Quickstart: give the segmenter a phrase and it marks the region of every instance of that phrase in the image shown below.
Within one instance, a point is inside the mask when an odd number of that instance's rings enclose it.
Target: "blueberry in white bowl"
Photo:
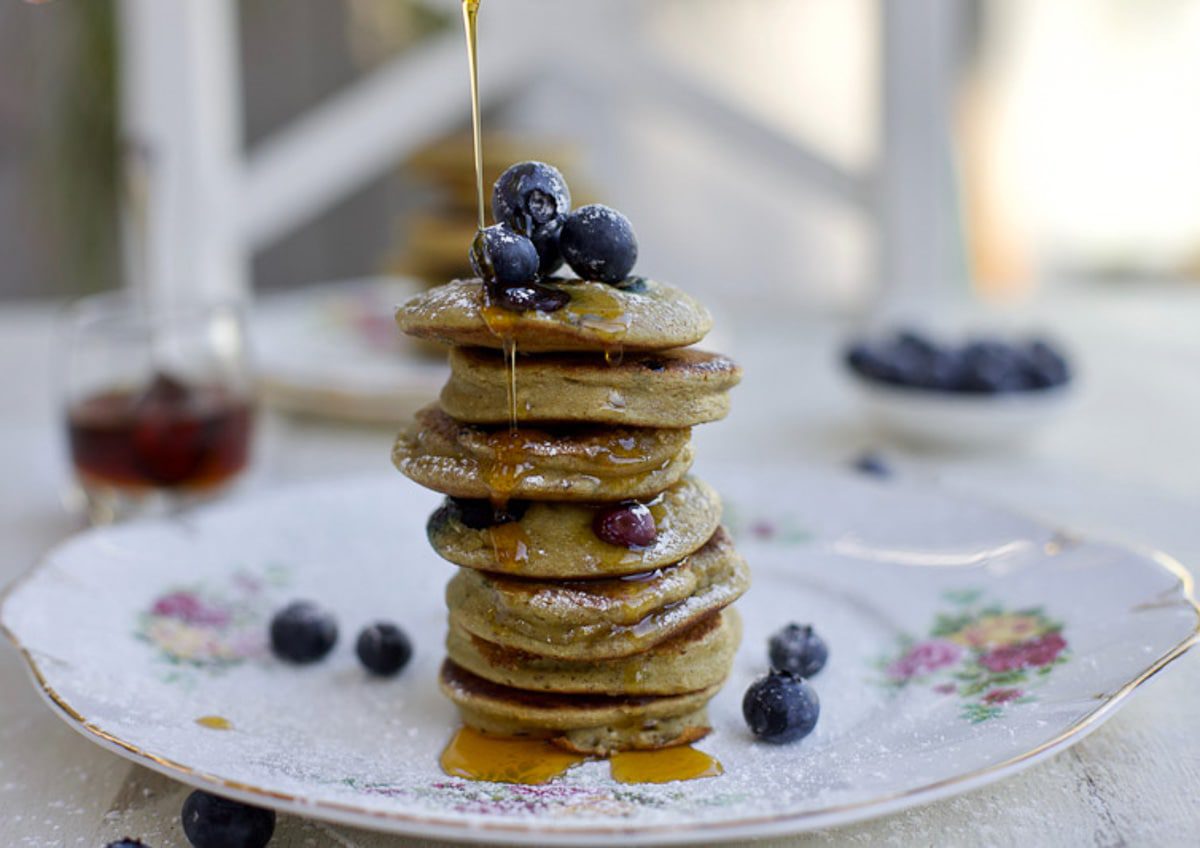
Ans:
[[[1064,355],[1049,342],[1039,339],[1010,341],[989,337],[972,338],[960,344],[944,343],[914,330],[901,330],[877,339],[855,341],[846,349],[844,358],[851,371],[863,379],[893,386],[961,394],[998,394],[1042,390],[1066,385],[1071,379],[1071,370]]]
[[[905,442],[964,448],[986,447],[1019,441],[1050,420],[1070,395],[1075,376],[1069,360],[1053,343],[1037,338],[972,337],[957,343],[944,341],[915,330],[906,329],[855,340],[843,350],[842,360],[859,394],[867,415],[879,429]]]

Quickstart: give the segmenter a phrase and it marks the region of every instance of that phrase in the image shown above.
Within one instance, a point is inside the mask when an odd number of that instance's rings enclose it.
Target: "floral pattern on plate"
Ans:
[[[943,596],[953,609],[938,614],[925,640],[902,639],[900,653],[876,663],[883,672],[885,686],[902,687],[920,683],[938,694],[957,695],[962,702],[961,717],[975,724],[1002,716],[1007,707],[1037,700],[1030,690],[1070,658],[1062,624],[1048,617],[1041,606],[1014,611],[1007,610],[1001,603],[987,602],[982,589],[947,590]]]
[[[137,613],[134,637],[156,649],[159,659],[169,667],[163,677],[165,682],[190,681],[189,669],[218,673],[249,659],[263,657],[266,652],[265,604],[269,589],[286,587],[289,573],[283,566],[268,566],[256,574],[241,570],[235,572],[219,586],[204,582],[171,587],[154,599],[147,609]]]

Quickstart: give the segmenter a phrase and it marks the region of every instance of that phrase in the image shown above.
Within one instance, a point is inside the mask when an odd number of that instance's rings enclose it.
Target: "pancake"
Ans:
[[[619,347],[625,350],[661,350],[694,344],[705,336],[712,326],[711,316],[701,304],[674,286],[633,277],[620,286],[580,280],[557,280],[547,283],[571,294],[571,301],[563,308],[554,312],[498,310],[492,326],[503,325],[504,333],[516,341],[518,350],[527,352],[590,351]],[[457,346],[474,346],[501,349],[503,341],[485,322],[480,279],[452,281],[415,297],[397,309],[396,320],[401,329],[409,335],[442,341]]]
[[[540,656],[579,661],[610,659],[643,652],[673,637],[736,600],[749,586],[749,569],[724,531],[718,531],[711,541],[684,562],[640,580],[546,581],[519,580],[469,571],[459,572],[445,588],[451,624],[493,644]]]
[[[610,501],[653,496],[677,482],[693,462],[689,429],[656,429],[621,427],[577,427],[555,431],[523,429],[512,435],[506,427],[491,429],[459,423],[434,404],[418,412],[411,426],[398,436],[391,455],[398,470],[420,485],[459,498],[513,497],[546,500]]]
[[[451,625],[446,644],[448,656],[459,666],[494,683],[529,690],[616,695],[670,695],[699,690],[722,683],[728,674],[741,636],[741,621],[735,609],[728,608],[704,619],[685,631],[645,652],[619,659],[573,661],[545,657],[506,648],[479,638],[456,626]]]
[[[527,691],[492,683],[447,660],[442,667],[439,682],[442,692],[458,706],[464,723],[482,732],[502,736],[546,739],[561,747],[580,753],[605,756],[624,750],[651,750],[691,743],[705,736],[710,731],[705,708],[720,686],[672,696],[646,697],[575,695]]]
[[[672,565],[702,547],[719,527],[721,502],[710,486],[689,475],[659,495],[643,501],[652,511],[658,531],[656,541],[643,548],[626,548],[603,542],[591,529],[598,506],[565,502],[537,502],[530,504],[518,520],[492,527],[473,529],[462,522],[460,510],[449,500],[433,514],[426,527],[430,543],[438,554],[454,564],[469,568],[533,578],[569,579],[624,575],[645,572]]]
[[[654,353],[626,354],[620,363],[609,364],[599,355],[568,354],[517,357],[517,419],[523,422],[587,422],[645,427],[682,428],[722,419],[729,409],[728,391],[740,381],[741,370],[730,358],[687,348]],[[476,348],[453,348],[450,355],[451,375],[441,394],[441,407],[456,420],[482,424],[500,424],[509,421],[508,374],[502,353]]]

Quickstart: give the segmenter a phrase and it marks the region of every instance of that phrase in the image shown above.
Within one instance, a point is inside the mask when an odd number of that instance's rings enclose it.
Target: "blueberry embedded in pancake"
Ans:
[[[650,353],[626,354],[619,363],[609,364],[602,356],[578,354],[554,354],[518,357],[516,366],[517,384],[516,413],[519,422],[573,422],[606,423],[641,427],[682,428],[722,419],[729,409],[728,392],[740,381],[741,369],[727,357],[690,348]],[[481,424],[501,424],[509,421],[508,371],[502,354],[479,348],[454,348],[450,354],[451,376],[441,394],[441,407],[456,420]]]
[[[535,429],[525,427],[512,434],[505,426],[468,425],[452,418],[435,404],[419,411],[410,426],[397,437],[392,454],[394,465],[407,476],[424,487],[458,498],[514,498],[581,501],[610,501],[651,497],[677,482],[688,470],[693,459],[689,428],[602,427],[585,425]]]
[[[593,281],[553,279],[542,281],[546,288],[566,293],[569,297],[565,307],[551,311],[506,311],[503,316],[507,335],[515,341],[518,351],[530,352],[594,351],[618,348],[629,351],[663,350],[694,344],[703,339],[713,325],[710,314],[700,303],[676,287],[643,278],[631,278],[616,285]],[[418,295],[397,309],[396,322],[405,333],[454,345],[500,349],[504,342],[486,323],[482,280],[456,280]]]
[[[686,477],[646,503],[655,518],[657,533],[652,545],[630,548],[603,542],[593,530],[598,505],[564,502],[531,502],[518,519],[490,526],[472,526],[462,520],[462,506],[450,500],[432,515],[426,527],[430,543],[438,554],[450,562],[468,568],[532,578],[561,579],[584,579],[640,573],[675,564],[704,545],[712,537],[720,522],[721,504],[714,490],[695,477]]]

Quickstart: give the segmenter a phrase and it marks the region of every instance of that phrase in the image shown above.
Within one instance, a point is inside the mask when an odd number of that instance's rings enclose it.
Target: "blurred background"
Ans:
[[[949,291],[1002,300],[1028,298],[1056,285],[1190,286],[1200,272],[1200,3],[1189,0],[969,0],[904,4],[855,0],[685,0],[578,2],[492,0],[485,4],[481,43],[486,125],[498,159],[539,155],[560,163],[581,194],[623,209],[639,229],[644,268],[702,293],[789,302],[816,310],[863,311],[901,290],[931,297]],[[454,192],[471,173],[464,134],[469,121],[458,5],[452,0],[261,0],[163,4],[148,0],[4,3],[0,13],[0,298],[76,296],[121,285],[122,151],[130,140],[150,152],[151,277],[158,285],[222,291],[277,291],[318,281],[383,273],[443,274],[466,249],[457,235],[469,211]]]
[[[952,335],[983,333],[1059,340],[1073,367],[1072,409],[1028,451],[1029,467],[1072,468],[1200,495],[1200,467],[1165,459],[1193,444],[1200,399],[1193,386],[1200,358],[1200,109],[1200,0],[592,0],[483,0],[479,41],[488,182],[512,161],[540,158],[562,167],[577,203],[606,202],[629,216],[641,242],[638,272],[687,287],[719,317],[710,346],[734,353],[747,369],[731,423],[753,437],[711,436],[710,456],[776,453],[834,463],[868,447],[909,450],[874,420],[910,412],[860,404],[838,354],[864,328],[914,324]],[[251,303],[246,358],[214,329],[205,354],[230,385],[249,380],[272,408],[309,417],[265,420],[277,437],[261,440],[270,480],[303,474],[287,434],[348,441],[346,430],[312,430],[314,418],[385,425],[359,443],[362,468],[377,468],[396,424],[436,393],[446,376],[437,356],[396,334],[391,310],[415,291],[467,273],[474,207],[467,72],[459,0],[47,0],[0,5],[0,354],[18,389],[9,408],[39,439],[55,390],[68,405],[105,385],[54,390],[50,374],[64,344],[50,319],[67,299],[126,287],[173,299]],[[935,401],[915,415],[936,449],[972,433],[1014,434],[1042,412],[1002,417],[1003,397],[961,423]],[[1014,440],[976,463],[1010,473]],[[314,472],[355,466],[322,447]],[[153,351],[137,378],[147,385],[163,365]],[[937,463],[911,455],[941,475],[951,461],[945,451]]]

